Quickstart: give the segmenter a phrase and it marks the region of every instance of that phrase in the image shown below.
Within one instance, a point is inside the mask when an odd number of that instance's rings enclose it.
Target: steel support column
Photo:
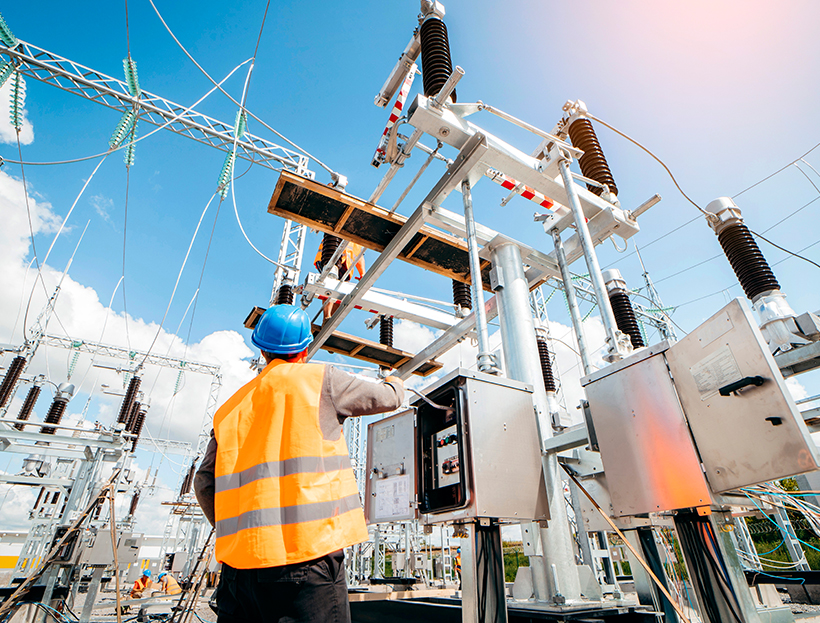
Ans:
[[[624,335],[618,330],[614,315],[603,279],[600,267],[580,200],[577,194],[567,159],[559,161],[559,168],[562,176],[581,245],[590,277],[598,303],[602,322],[607,336],[607,358],[611,361],[619,360],[630,353],[631,349],[626,342]]]
[[[463,524],[467,535],[462,551],[462,623],[507,623],[507,616],[503,556],[500,525],[496,524],[483,525],[479,522]]]
[[[496,296],[498,304],[503,349],[507,375],[511,378],[533,385],[533,397],[542,452],[542,465],[549,505],[550,517],[549,527],[541,530],[541,536],[550,594],[553,598],[559,592],[569,599],[580,598],[580,583],[572,547],[572,538],[564,500],[563,483],[557,457],[554,453],[543,453],[543,442],[553,436],[549,412],[549,404],[543,382],[529,297],[529,286],[524,274],[520,252],[517,244],[501,239],[490,244],[493,265],[497,273]],[[561,586],[555,586],[550,565],[555,565]]]

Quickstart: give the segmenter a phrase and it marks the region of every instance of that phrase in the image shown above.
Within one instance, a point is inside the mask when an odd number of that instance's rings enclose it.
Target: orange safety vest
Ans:
[[[338,262],[341,266],[342,273],[347,271],[362,250],[362,246],[355,243],[350,242],[342,253]],[[365,271],[365,263],[363,255],[356,263],[355,268],[358,273],[357,279],[361,278]],[[323,269],[321,265],[323,243],[321,243],[317,252],[314,263],[318,271]],[[341,274],[338,276],[341,278]]]
[[[182,589],[177,581],[174,576],[173,576],[168,573],[165,574],[161,580],[162,586],[165,593],[169,595],[173,595],[180,594]]]
[[[140,576],[134,583],[131,593],[132,595],[136,593],[141,594],[146,588],[150,588],[152,585],[151,579],[145,576]]]
[[[368,534],[344,435],[334,442],[324,439],[319,420],[319,404],[326,366],[318,364],[296,364],[274,359],[261,373],[232,396],[214,415],[214,432],[217,443],[215,479],[216,559],[238,569],[266,568],[314,560],[334,551],[367,540]]]

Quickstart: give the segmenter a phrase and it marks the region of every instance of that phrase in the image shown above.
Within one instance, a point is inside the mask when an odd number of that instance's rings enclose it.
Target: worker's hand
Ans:
[[[389,376],[385,377],[384,382],[387,383],[392,383],[397,385],[403,389],[403,381],[399,377],[390,375],[392,376]]]

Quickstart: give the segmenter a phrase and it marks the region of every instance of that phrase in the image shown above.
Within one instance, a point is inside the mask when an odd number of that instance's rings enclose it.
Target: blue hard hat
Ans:
[[[302,352],[313,340],[309,317],[301,308],[293,305],[276,305],[269,308],[258,321],[251,338],[252,343],[262,351],[271,353],[288,355]]]
[[[168,574],[164,571],[160,573],[159,572],[158,579],[162,579],[163,577],[164,576]]]
[[[143,572],[143,576],[148,577],[152,576],[151,575],[151,570],[149,569],[145,569]]]

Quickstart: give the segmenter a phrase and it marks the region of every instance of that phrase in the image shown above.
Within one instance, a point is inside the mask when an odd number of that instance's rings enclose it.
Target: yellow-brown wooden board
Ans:
[[[352,335],[336,331],[324,343],[321,348],[329,352],[339,354],[363,361],[395,369],[412,359],[415,355]],[[442,364],[435,360],[428,360],[412,373],[421,376],[426,376],[442,368]],[[321,330],[321,326],[312,324],[312,331],[314,336]]]
[[[285,171],[281,173],[268,207],[268,212],[299,223],[325,233],[330,233],[373,250],[381,252],[406,222],[408,218],[309,179]],[[467,244],[459,238],[429,226],[425,225],[408,243],[399,255],[399,259],[455,280],[471,284]],[[490,263],[485,261],[482,265],[482,278],[484,289],[490,292],[489,281]]]

